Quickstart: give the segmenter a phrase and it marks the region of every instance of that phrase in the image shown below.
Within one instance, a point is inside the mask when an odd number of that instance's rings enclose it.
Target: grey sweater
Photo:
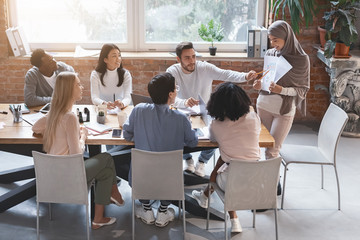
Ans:
[[[30,107],[43,105],[50,102],[53,90],[53,89],[48,83],[37,67],[33,66],[26,74],[25,79],[24,94],[25,104]],[[57,62],[58,69],[54,72],[57,76],[60,72],[69,71],[74,72],[74,68],[62,62]]]

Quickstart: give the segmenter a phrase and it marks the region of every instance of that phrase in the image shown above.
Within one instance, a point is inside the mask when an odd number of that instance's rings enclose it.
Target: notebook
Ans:
[[[135,106],[140,103],[153,103],[152,99],[150,97],[136,94],[131,93],[131,96],[134,107]]]
[[[26,113],[30,113],[30,111],[26,104],[24,103],[20,103],[22,104],[9,104],[9,110],[10,108],[11,112],[14,112],[14,109],[20,109],[20,110],[22,114]]]
[[[90,123],[85,123],[84,126],[89,129],[99,134],[101,134],[109,131],[113,128],[106,125],[95,122],[88,122]]]

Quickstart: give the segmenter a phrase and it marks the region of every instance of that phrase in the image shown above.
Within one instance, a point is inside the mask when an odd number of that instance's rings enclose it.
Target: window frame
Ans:
[[[144,0],[126,0],[127,8],[127,43],[115,43],[121,49],[124,51],[135,52],[168,51],[173,51],[178,43],[179,42],[157,42],[145,43],[145,14],[140,14],[144,12]],[[73,52],[78,44],[85,49],[101,49],[101,46],[105,43],[89,43],[85,42],[83,43],[39,42],[29,42],[30,47],[31,49],[42,48],[48,51],[58,51],[60,52],[67,51]],[[223,42],[217,42],[218,52],[246,52],[247,46],[246,42],[237,43]],[[258,0],[257,25],[265,26],[267,22],[268,4],[268,0]],[[13,27],[18,25],[17,14],[17,0],[7,0],[9,16],[9,26]],[[197,51],[208,51],[209,43],[205,42],[193,42]]]

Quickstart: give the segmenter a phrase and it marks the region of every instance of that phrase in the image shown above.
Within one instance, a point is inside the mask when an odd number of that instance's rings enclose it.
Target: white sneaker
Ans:
[[[198,161],[198,163],[196,165],[195,171],[194,173],[199,176],[202,177],[206,176],[205,175],[205,163]]]
[[[155,225],[159,227],[165,227],[169,222],[174,220],[175,214],[175,213],[174,209],[170,208],[168,208],[166,212],[166,213],[157,211],[157,216],[156,218]]]
[[[137,218],[141,218],[142,221],[147,224],[150,225],[154,224],[155,220],[154,213],[152,209],[147,211],[141,206],[139,207],[137,207],[135,211],[135,214]]]
[[[187,167],[186,167],[185,171],[187,172],[194,173],[195,171],[194,161],[191,157],[190,159],[187,159],[186,162]]]
[[[231,221],[231,232],[234,233],[238,233],[242,232],[242,228],[240,222],[238,218],[233,218],[235,219],[230,219]]]
[[[201,206],[203,208],[208,208],[208,197],[204,194],[203,190],[200,191],[194,190],[193,189],[192,194],[193,198],[198,201],[199,206]]]

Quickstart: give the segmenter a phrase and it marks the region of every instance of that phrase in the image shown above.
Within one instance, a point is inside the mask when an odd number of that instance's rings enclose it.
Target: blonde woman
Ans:
[[[83,87],[75,73],[69,72],[62,72],[57,77],[54,91],[51,103],[51,108],[48,114],[36,122],[32,129],[35,133],[43,135],[43,141],[44,151],[49,154],[58,155],[67,155],[83,153],[86,138],[88,134],[86,128],[80,126],[77,117],[72,111],[72,107],[76,101],[81,100],[82,96]],[[97,229],[101,227],[115,223],[116,218],[110,217],[104,217],[104,206],[113,203],[119,206],[124,205],[124,201],[116,185],[116,174],[113,159],[108,153],[101,153],[85,161],[85,168],[88,181],[92,179],[96,179],[95,198],[95,212],[92,224],[92,229]]]

